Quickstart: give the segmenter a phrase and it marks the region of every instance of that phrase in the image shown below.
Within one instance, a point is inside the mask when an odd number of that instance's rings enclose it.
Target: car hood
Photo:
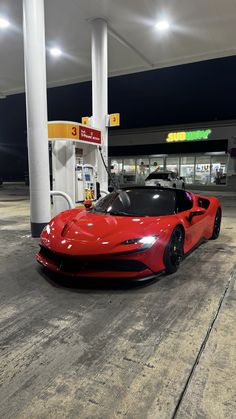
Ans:
[[[126,240],[147,236],[154,235],[158,236],[166,229],[171,216],[152,217],[124,216],[115,216],[107,214],[102,214],[84,211],[80,211],[75,215],[74,211],[69,219],[61,221],[60,214],[49,224],[49,228],[44,230],[41,236],[41,243],[51,249],[59,253],[91,255],[92,254],[96,255],[109,253],[117,253],[136,250],[140,247],[140,244],[121,244]]]

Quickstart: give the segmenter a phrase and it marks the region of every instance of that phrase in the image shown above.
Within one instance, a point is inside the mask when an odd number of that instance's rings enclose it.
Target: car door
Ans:
[[[200,242],[200,241],[204,236],[206,222],[206,218],[205,211],[203,208],[199,208],[198,206],[194,206],[190,212],[196,212],[199,214],[197,215],[192,217],[190,222],[189,220],[189,229],[191,234],[192,244],[193,246]]]
[[[185,253],[187,252],[200,241],[204,234],[205,226],[205,215],[203,214],[193,217],[190,221],[190,215],[192,211],[202,210],[204,213],[204,208],[199,208],[196,201],[194,199],[192,194],[186,191],[178,190],[176,193],[176,209],[179,218],[184,225],[185,229],[185,245],[184,247]]]

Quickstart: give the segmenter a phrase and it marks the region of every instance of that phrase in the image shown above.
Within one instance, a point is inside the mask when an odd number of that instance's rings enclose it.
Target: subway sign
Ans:
[[[189,141],[204,140],[208,139],[208,138],[212,131],[211,129],[207,129],[208,130],[183,131],[179,132],[170,132],[167,137],[166,140],[168,142]]]

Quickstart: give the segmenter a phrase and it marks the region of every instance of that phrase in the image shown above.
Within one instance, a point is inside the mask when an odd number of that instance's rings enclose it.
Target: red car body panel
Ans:
[[[191,210],[165,216],[118,216],[91,212],[84,209],[74,209],[62,212],[53,218],[41,235],[41,251],[35,255],[38,262],[52,271],[59,273],[80,277],[115,278],[124,278],[137,279],[149,277],[165,270],[164,253],[173,231],[177,225],[182,225],[184,232],[184,253],[187,253],[203,239],[209,239],[212,235],[216,211],[220,206],[219,201],[214,197],[203,197],[191,193],[193,204]],[[158,238],[151,247],[145,250],[140,250],[140,244],[122,244],[124,241],[144,236],[157,236]],[[204,214],[194,217],[190,223],[188,218],[191,211],[203,210],[199,205],[200,198],[208,199],[210,203],[208,209],[204,208]],[[77,264],[78,269],[70,270],[70,264]],[[61,265],[61,259],[66,260],[66,267]]]

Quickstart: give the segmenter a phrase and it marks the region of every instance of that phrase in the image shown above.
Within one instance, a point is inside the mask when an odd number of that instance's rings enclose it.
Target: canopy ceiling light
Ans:
[[[5,29],[10,25],[9,21],[4,18],[0,17],[0,29]]]
[[[52,56],[57,57],[61,56],[62,52],[59,48],[55,47],[50,49],[50,53]]]
[[[170,23],[166,20],[161,20],[157,22],[155,26],[156,29],[160,31],[165,31],[169,30],[170,26]]]

